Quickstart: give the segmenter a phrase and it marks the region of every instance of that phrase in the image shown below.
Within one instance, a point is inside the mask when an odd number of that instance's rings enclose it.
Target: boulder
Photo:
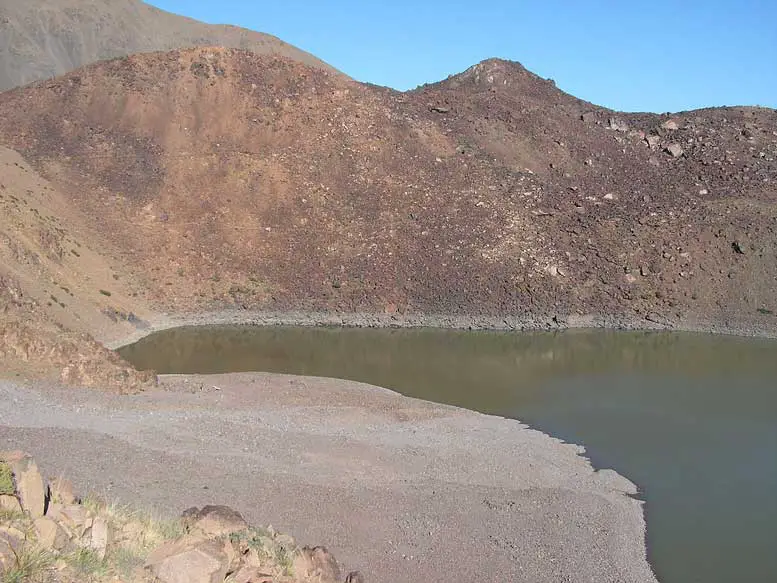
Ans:
[[[338,583],[341,579],[341,573],[338,564],[334,558],[325,547],[321,546],[311,548],[307,547],[302,548],[294,561],[294,571],[297,576],[304,579],[307,578],[314,580],[320,583]]]
[[[49,550],[61,550],[65,548],[69,541],[67,534],[59,524],[50,518],[46,517],[41,517],[34,520],[34,527],[39,545]]]
[[[78,538],[83,538],[88,529],[92,527],[93,519],[90,514],[83,506],[74,504],[62,507],[58,518],[63,526],[74,536]]]
[[[676,158],[680,157],[684,154],[684,150],[679,144],[675,143],[670,143],[665,147],[665,151],[671,155]]]
[[[619,118],[615,117],[610,117],[608,121],[608,125],[609,129],[616,131],[623,132],[628,132],[629,128],[628,124],[623,120]]]
[[[679,129],[679,125],[677,121],[672,119],[662,122],[661,126],[663,129],[671,131],[675,131]]]
[[[25,534],[17,529],[12,527],[0,527],[0,575],[10,568],[16,565],[18,554],[21,550],[25,540]]]
[[[0,531],[0,576],[12,567],[16,565],[17,555],[23,544],[23,537],[17,537],[9,533]]]
[[[29,455],[18,451],[0,453],[0,461],[4,461],[11,469],[13,474],[17,493],[22,509],[34,519],[44,515],[46,500],[46,491],[42,477],[34,460]]]
[[[78,500],[74,493],[73,483],[64,478],[60,477],[49,481],[50,502],[57,503],[64,505],[70,505],[75,504]]]
[[[361,572],[357,571],[353,571],[348,574],[346,578],[345,583],[365,583],[365,579]]]
[[[183,517],[184,523],[191,532],[198,531],[207,536],[212,537],[217,537],[247,530],[249,527],[247,523],[238,512],[226,506],[210,505],[198,510],[195,507],[184,512]]]
[[[108,549],[113,542],[114,533],[111,525],[104,517],[98,517],[94,519],[91,527],[90,536],[88,543],[88,547],[92,549],[98,555],[100,559],[104,559]]]
[[[212,540],[204,540],[200,537],[187,535],[171,543],[167,543],[152,552],[146,562],[145,569],[155,576],[160,583],[223,583],[228,571],[228,559],[221,544]]]
[[[230,579],[231,583],[272,583],[274,579],[273,575],[258,567],[252,566],[243,566],[232,575]]]
[[[61,512],[64,507],[63,505],[58,503],[50,502],[47,507],[46,512],[46,516],[52,519],[52,520],[59,521],[61,516]]]
[[[0,510],[12,512],[17,512],[21,513],[22,509],[21,505],[19,501],[15,495],[0,495]]]

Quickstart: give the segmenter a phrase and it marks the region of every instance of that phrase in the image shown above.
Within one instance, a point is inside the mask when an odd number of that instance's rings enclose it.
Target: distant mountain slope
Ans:
[[[330,66],[311,55],[271,35],[231,26],[211,25],[160,10],[139,0],[0,0],[0,91],[58,75],[96,61],[137,53],[198,46],[221,46],[247,49],[260,54],[273,54],[287,57],[310,65],[332,70]]]

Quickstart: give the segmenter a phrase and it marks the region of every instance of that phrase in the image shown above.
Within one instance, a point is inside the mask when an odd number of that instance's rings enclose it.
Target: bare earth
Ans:
[[[563,581],[630,582],[655,581],[645,558],[642,509],[633,484],[610,471],[594,471],[576,446],[562,443],[516,422],[406,398],[383,389],[345,381],[263,374],[164,378],[160,390],[129,397],[0,382],[0,441],[3,447],[21,447],[33,453],[47,473],[69,475],[79,491],[97,491],[122,500],[140,499],[170,514],[204,503],[228,503],[252,521],[261,522],[301,535],[300,542],[330,541],[329,548],[348,568],[362,569],[371,582],[472,580],[483,581]]]

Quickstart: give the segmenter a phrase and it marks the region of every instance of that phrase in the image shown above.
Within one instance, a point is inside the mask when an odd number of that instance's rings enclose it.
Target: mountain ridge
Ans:
[[[141,52],[152,52],[193,46],[210,45],[245,48],[261,54],[278,54],[333,71],[330,65],[274,36],[230,25],[212,25],[162,10],[139,0],[103,0],[99,2],[79,0],[0,0],[0,91],[59,75],[94,62]]]
[[[99,306],[84,331],[101,330],[101,339],[126,334],[127,321],[113,323],[108,314],[194,314],[221,310],[382,315],[399,319],[427,315],[550,322],[601,314],[623,322],[680,327],[696,320],[752,330],[777,330],[775,190],[777,175],[777,111],[740,108],[702,110],[674,115],[622,114],[575,99],[519,66],[490,61],[454,78],[404,93],[366,84],[291,60],[234,49],[198,48],[129,56],[91,65],[52,80],[0,94],[0,143],[17,152],[64,197],[90,248],[98,249],[122,284],[105,288],[110,297],[90,292],[88,303]]]

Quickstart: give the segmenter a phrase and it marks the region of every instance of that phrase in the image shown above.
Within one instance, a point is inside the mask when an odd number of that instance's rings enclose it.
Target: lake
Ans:
[[[578,330],[550,333],[473,332],[430,329],[384,329],[217,326],[180,328],[157,333],[118,351],[134,365],[164,373],[215,373],[261,371],[344,378],[386,387],[410,396],[516,419],[569,442],[584,445],[595,467],[614,469],[640,486],[640,499],[645,499],[649,561],[663,583],[766,582],[777,580],[777,341],[684,333]]]

